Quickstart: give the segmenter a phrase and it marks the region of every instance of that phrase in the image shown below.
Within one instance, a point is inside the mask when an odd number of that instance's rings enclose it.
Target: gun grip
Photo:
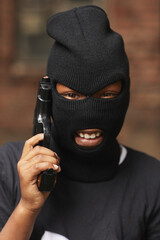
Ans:
[[[37,179],[37,184],[39,191],[42,191],[47,192],[52,191],[55,186],[56,182],[56,174],[55,174],[53,169],[51,168],[49,169],[48,169],[39,174],[38,178]]]

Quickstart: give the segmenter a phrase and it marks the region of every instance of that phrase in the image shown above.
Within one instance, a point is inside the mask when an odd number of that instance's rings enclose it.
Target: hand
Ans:
[[[56,173],[60,172],[59,160],[60,160],[56,153],[49,149],[41,146],[34,146],[39,143],[38,142],[43,140],[44,136],[44,134],[37,134],[25,142],[25,144],[23,150],[22,155],[17,165],[17,168],[19,176],[20,181],[21,193],[21,198],[20,203],[22,207],[33,212],[35,212],[40,211],[48,196],[49,196],[49,192],[41,192],[38,190],[37,183],[37,176],[43,171],[49,168],[53,168],[54,172]]]

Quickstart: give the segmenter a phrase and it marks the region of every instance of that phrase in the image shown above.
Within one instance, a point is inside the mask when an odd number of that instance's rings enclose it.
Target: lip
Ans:
[[[74,138],[77,145],[88,148],[92,148],[97,146],[102,142],[104,137],[103,132],[101,129],[86,129],[82,130],[78,130],[74,135]],[[101,133],[99,134],[101,135],[93,139],[89,138],[91,139],[87,139],[79,136],[80,133],[87,134],[92,134],[97,132]]]

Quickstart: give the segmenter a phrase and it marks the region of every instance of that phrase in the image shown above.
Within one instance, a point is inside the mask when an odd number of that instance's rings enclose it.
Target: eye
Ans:
[[[94,94],[93,93],[93,97],[98,98],[106,99],[115,98],[120,94],[122,88],[122,84],[121,81],[118,81],[112,84],[108,85],[100,90]]]
[[[71,92],[67,92],[67,93],[60,94],[65,98],[73,100],[76,99],[80,99],[81,97],[82,96],[76,93]]]
[[[66,86],[62,84],[58,83],[56,85],[56,89],[59,94],[63,97],[70,100],[80,100],[86,98],[86,96]]]
[[[119,94],[119,92],[115,92],[113,91],[111,92],[104,92],[101,96],[101,98],[114,98],[118,96]]]

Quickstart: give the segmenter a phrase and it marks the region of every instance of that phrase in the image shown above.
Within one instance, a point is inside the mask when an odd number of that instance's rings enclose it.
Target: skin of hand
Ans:
[[[41,192],[38,190],[37,183],[37,176],[43,171],[49,168],[53,168],[54,172],[56,173],[60,172],[61,169],[59,165],[60,161],[60,160],[56,153],[49,149],[41,146],[34,146],[39,143],[38,142],[43,140],[44,136],[44,134],[37,134],[25,142],[22,154],[20,159],[17,165],[17,168],[19,176],[20,181],[21,193],[20,206],[32,212],[39,212],[41,209],[46,200],[50,193],[51,192]]]

